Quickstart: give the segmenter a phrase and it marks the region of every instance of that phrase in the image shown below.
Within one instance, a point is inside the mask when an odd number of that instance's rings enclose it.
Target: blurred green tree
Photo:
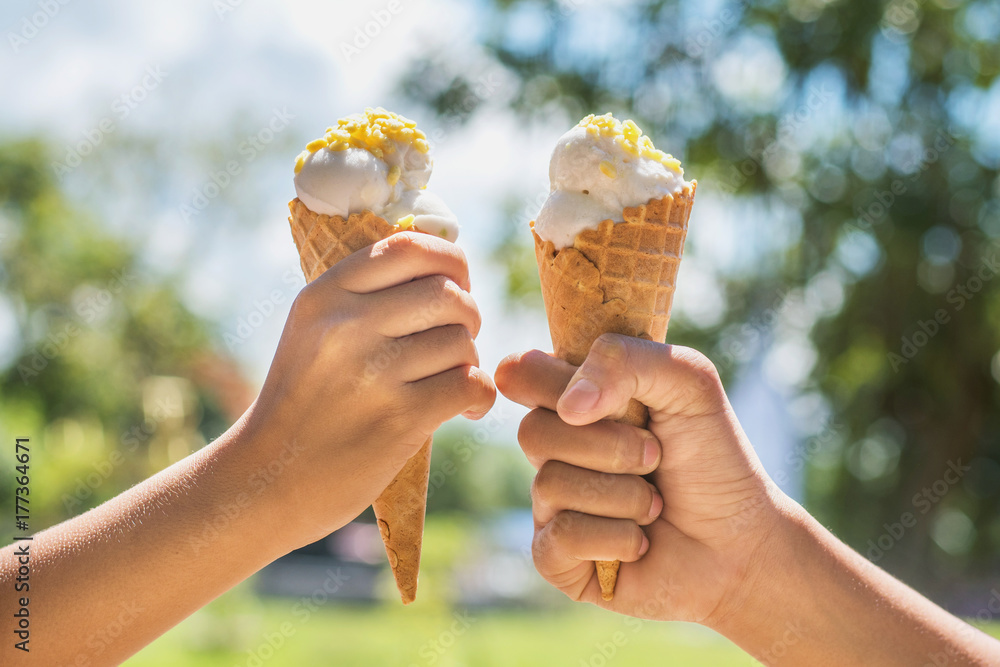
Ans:
[[[37,140],[0,145],[0,317],[10,318],[0,364],[0,423],[5,438],[30,436],[33,444],[31,528],[34,532],[100,503],[217,436],[246,405],[236,366],[213,350],[212,329],[184,307],[173,284],[144,275],[133,247],[106,232],[87,212],[76,209],[53,176],[47,146]],[[4,508],[12,498],[12,470],[0,472]]]
[[[435,435],[430,474],[427,513],[448,512],[464,513],[479,517],[497,511],[531,506],[527,489],[535,472],[517,448],[494,442],[489,430],[490,424],[466,424],[457,420],[442,427]]]
[[[699,199],[722,203],[708,211],[727,212],[736,222],[723,227],[695,209],[688,251],[700,258],[697,226],[709,224],[734,238],[738,261],[715,266],[725,306],[721,317],[695,321],[680,314],[671,324],[670,341],[696,346],[713,356],[726,378],[767,355],[769,365],[784,368],[802,434],[798,460],[805,460],[807,504],[828,525],[869,557],[933,593],[935,582],[960,573],[995,571],[1000,542],[1000,281],[996,280],[1000,230],[1000,45],[1000,10],[995,2],[822,0],[702,3],[691,0],[650,0],[632,3],[591,3],[580,0],[493,0],[479,25],[489,67],[504,70],[511,81],[503,100],[529,123],[571,123],[587,113],[611,111],[635,119],[661,147],[671,149],[699,181]],[[400,90],[445,118],[465,120],[477,111],[456,116],[451,107],[482,76],[483,58],[460,58],[450,51],[426,53],[404,78]],[[495,256],[508,267],[510,293],[517,301],[536,284],[526,219],[512,219]]]

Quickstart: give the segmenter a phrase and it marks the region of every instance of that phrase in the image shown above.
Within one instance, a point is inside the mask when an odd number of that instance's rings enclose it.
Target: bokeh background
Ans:
[[[289,307],[303,283],[286,221],[294,155],[337,117],[380,104],[417,120],[435,144],[433,187],[457,212],[485,325],[479,340],[484,367],[491,371],[507,352],[549,346],[527,226],[547,194],[547,159],[557,137],[586,113],[611,111],[636,120],[659,146],[680,158],[699,189],[668,339],[706,351],[723,373],[736,410],[770,474],[835,532],[872,560],[957,613],[989,625],[1000,597],[1000,279],[1000,5],[984,0],[597,1],[378,0],[347,3],[185,0],[161,4],[9,0],[0,11],[0,431],[5,442],[28,435],[34,443],[32,507],[35,531],[85,511],[217,437],[250,403],[264,376]],[[420,598],[413,608],[400,608],[370,516],[280,561],[199,612],[131,660],[130,665],[384,664],[457,665],[752,664],[752,659],[715,634],[693,625],[627,624],[620,617],[571,605],[545,586],[530,565],[530,471],[515,443],[521,409],[502,399],[482,423],[447,423],[436,437]],[[10,517],[14,461],[6,453],[0,479],[0,514]]]

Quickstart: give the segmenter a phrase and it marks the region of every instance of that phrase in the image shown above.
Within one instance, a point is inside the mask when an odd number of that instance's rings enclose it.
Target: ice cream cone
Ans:
[[[582,364],[595,340],[604,333],[617,333],[661,342],[665,339],[676,282],[697,182],[692,182],[676,194],[623,210],[621,223],[604,219],[597,228],[580,231],[572,245],[559,250],[533,232],[541,285],[555,356],[575,365]],[[616,561],[597,561],[597,571],[604,601],[612,599],[620,563]],[[633,400],[622,422],[645,428],[648,418],[646,407]]]
[[[428,486],[431,443],[430,437],[407,463],[373,504],[379,528],[403,604],[413,603],[416,593]],[[369,211],[352,214],[347,218],[316,214],[297,198],[289,203],[291,231],[300,255],[300,263],[307,282],[311,282],[343,258],[394,233],[395,228],[382,218]]]

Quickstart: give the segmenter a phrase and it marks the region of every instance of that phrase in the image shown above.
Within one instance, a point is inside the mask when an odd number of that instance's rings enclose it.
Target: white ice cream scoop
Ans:
[[[320,214],[345,217],[368,210],[394,224],[398,223],[453,241],[457,239],[459,227],[457,218],[440,198],[425,189],[433,167],[426,136],[408,119],[378,107],[338,120],[336,127],[329,128],[325,136],[310,143],[296,160],[295,188],[297,196],[310,210]]]
[[[557,250],[572,245],[577,235],[585,229],[596,229],[601,221],[608,219],[621,223],[623,209],[647,203],[652,200],[679,193],[687,185],[679,161],[655,148],[652,143],[631,120],[620,122],[610,114],[588,116],[559,139],[550,159],[550,195],[544,203],[535,221],[534,230],[542,240],[552,242]]]

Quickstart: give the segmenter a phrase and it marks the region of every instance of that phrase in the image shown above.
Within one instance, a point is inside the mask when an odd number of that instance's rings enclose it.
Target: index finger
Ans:
[[[530,408],[540,407],[555,411],[557,403],[577,368],[569,363],[538,350],[512,354],[503,359],[497,367],[494,377],[497,388],[509,399]]]
[[[432,235],[414,232],[400,232],[390,236],[350,255],[337,264],[330,279],[342,289],[359,294],[367,294],[433,275],[442,275],[449,278],[466,291],[471,290],[467,261],[461,249],[453,243]]]

